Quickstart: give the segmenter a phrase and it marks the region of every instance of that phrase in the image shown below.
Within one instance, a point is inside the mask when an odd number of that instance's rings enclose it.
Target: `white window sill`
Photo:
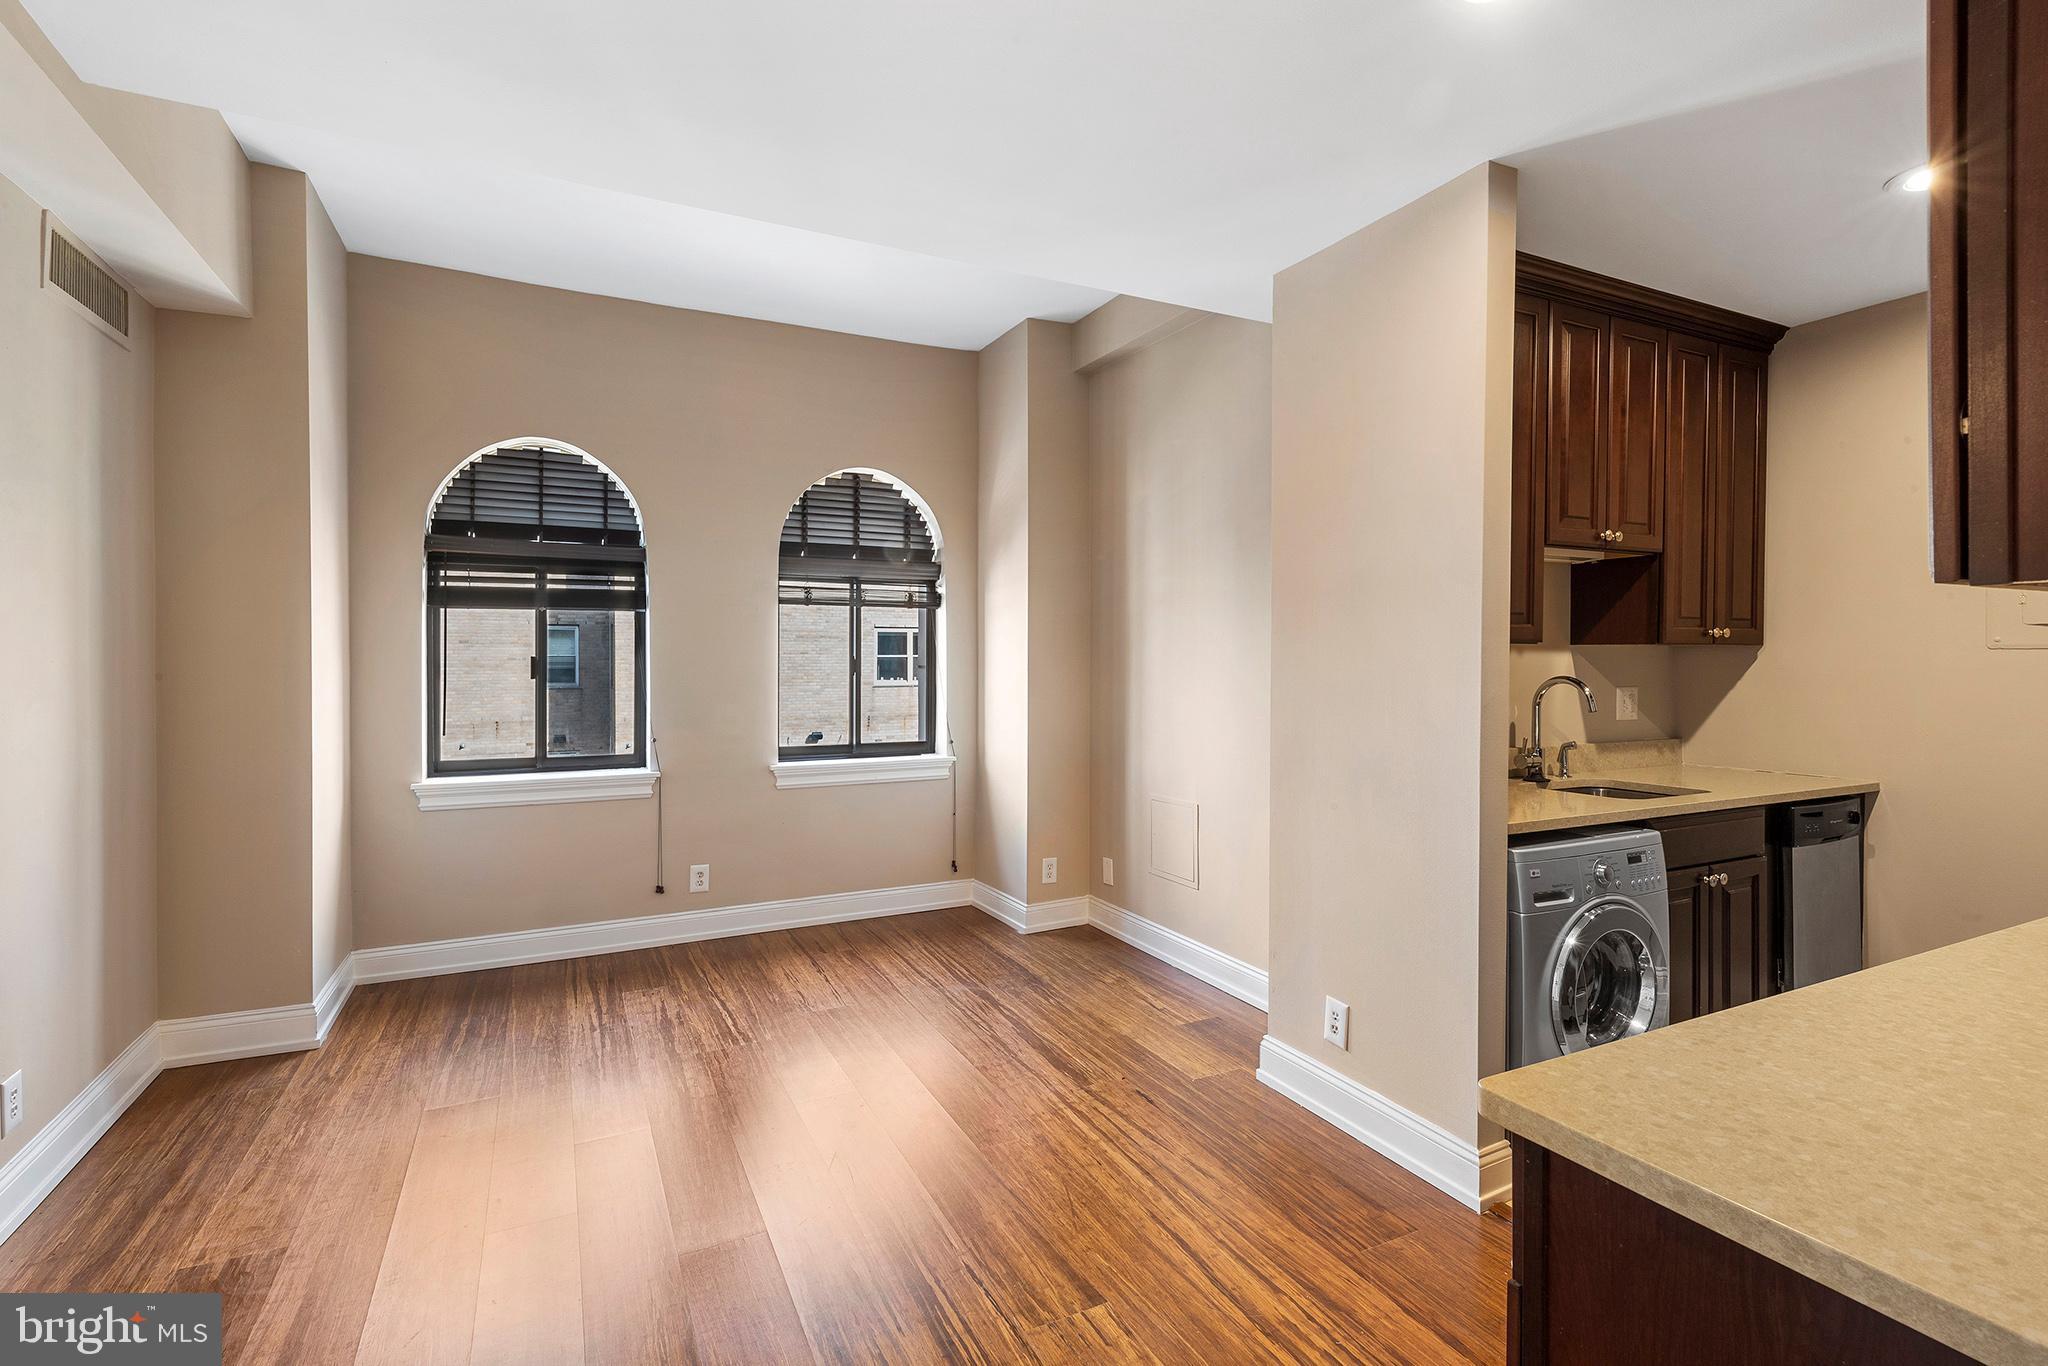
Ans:
[[[660,770],[652,767],[463,775],[428,778],[411,784],[421,811],[604,801],[651,797]]]
[[[953,756],[944,754],[920,754],[916,755],[866,758],[779,761],[771,765],[777,788],[814,787],[943,779],[949,776],[954,762]]]

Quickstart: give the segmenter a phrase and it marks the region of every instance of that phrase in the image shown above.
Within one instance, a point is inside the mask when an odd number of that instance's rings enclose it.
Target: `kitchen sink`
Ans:
[[[1567,785],[1551,784],[1549,791],[1626,800],[1642,800],[1698,794],[1704,790],[1672,787],[1575,783]]]

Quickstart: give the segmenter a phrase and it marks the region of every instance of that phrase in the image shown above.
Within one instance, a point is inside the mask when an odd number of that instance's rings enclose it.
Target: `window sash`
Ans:
[[[640,767],[648,765],[648,638],[644,588],[630,596],[637,606],[609,599],[590,606],[575,592],[565,596],[549,585],[549,574],[530,575],[523,600],[494,593],[487,602],[466,601],[461,593],[436,599],[433,589],[434,557],[429,555],[429,601],[426,613],[427,656],[426,767],[427,776]],[[527,757],[465,760],[442,758],[441,743],[446,703],[445,640],[447,608],[466,606],[506,607],[532,611],[534,635],[530,664],[533,692],[533,753]],[[631,753],[568,756],[548,754],[549,616],[550,611],[630,611],[634,632],[634,747]],[[642,581],[641,566],[632,564],[636,582]]]
[[[807,569],[780,581],[777,605],[844,606],[849,613],[848,706],[848,743],[833,745],[778,745],[780,760],[885,757],[935,753],[937,749],[937,690],[930,657],[939,600],[936,584],[882,576],[828,577],[818,574],[815,561]],[[860,618],[864,606],[917,610],[918,625],[883,627],[881,631],[907,632],[911,637],[911,678],[906,681],[923,689],[919,700],[921,740],[877,743],[861,737],[861,696],[875,653],[863,644],[867,631]],[[780,656],[778,647],[778,733],[780,728]]]

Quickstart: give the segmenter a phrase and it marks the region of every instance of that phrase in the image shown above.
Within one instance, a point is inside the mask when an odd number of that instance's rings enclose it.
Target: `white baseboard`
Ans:
[[[1270,1035],[1262,1040],[1258,1080],[1477,1211],[1489,1203],[1482,1175],[1489,1163],[1501,1169],[1491,1179],[1504,1175],[1505,1144],[1490,1144],[1484,1156],[1477,1147]]]
[[[829,895],[423,943],[356,950],[353,956],[354,981],[369,983],[573,958],[686,942],[933,910],[969,904],[972,892],[966,879],[905,887]]]
[[[1109,934],[1257,1008],[1266,1011],[1268,1002],[1268,972],[1100,898],[1091,897],[1091,923]]]
[[[10,1236],[161,1071],[157,1026],[151,1026],[126,1048],[0,1168],[0,1243]]]
[[[316,1040],[323,1044],[356,982],[354,954],[346,955],[316,995],[313,1004]]]
[[[322,1039],[314,1003],[307,1003],[163,1021],[157,1023],[163,1067],[170,1068],[317,1048]]]
[[[1033,933],[1090,924],[1090,897],[1083,896],[1033,904],[1027,903],[1000,889],[976,880],[972,885],[972,904],[1021,933]]]

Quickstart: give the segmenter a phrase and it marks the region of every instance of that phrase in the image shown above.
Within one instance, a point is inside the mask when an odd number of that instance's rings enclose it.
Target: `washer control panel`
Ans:
[[[1567,908],[1604,897],[1647,899],[1664,894],[1668,887],[1660,837],[1653,831],[1629,829],[1547,840],[1510,849],[1510,904],[1515,911],[1530,912]]]

